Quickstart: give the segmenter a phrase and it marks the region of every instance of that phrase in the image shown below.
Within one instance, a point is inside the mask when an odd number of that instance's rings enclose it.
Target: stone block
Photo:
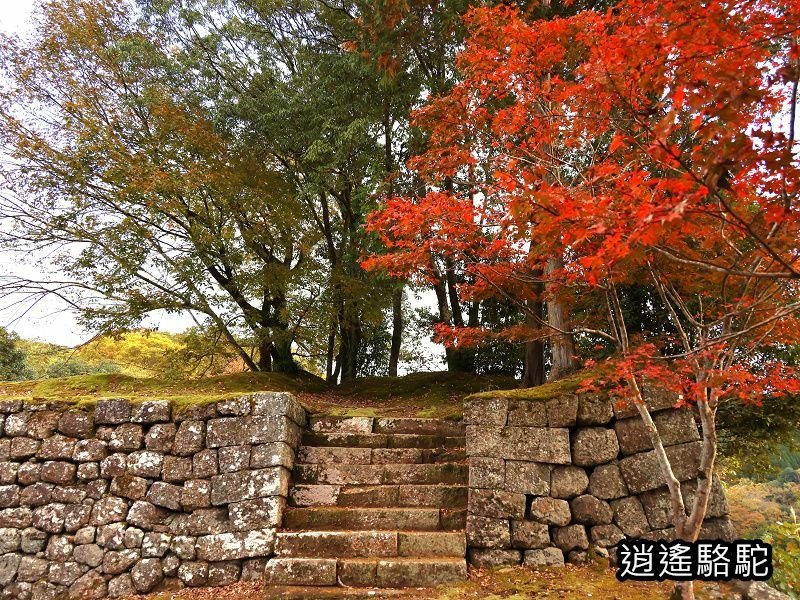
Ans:
[[[542,549],[536,549],[524,551],[524,562],[525,566],[538,567],[564,566],[564,557],[563,553],[559,548],[553,547],[549,547]]]
[[[593,526],[590,531],[590,539],[592,544],[601,547],[606,548],[614,546],[625,537],[621,529],[615,525],[611,524],[603,525]]]
[[[76,441],[75,450],[72,459],[78,462],[96,462],[102,460],[108,455],[107,444],[101,440],[95,439],[88,439]]]
[[[639,537],[645,533],[650,529],[644,509],[640,500],[637,497],[633,496],[612,501],[611,505],[614,512],[614,522],[623,532],[627,537]]]
[[[3,555],[0,555],[0,589],[5,589],[14,579],[18,571],[22,557],[18,554],[7,554]]]
[[[23,553],[30,554],[37,554],[44,551],[46,543],[47,543],[49,534],[32,527],[27,527],[21,530],[20,539],[20,548]]]
[[[170,546],[170,551],[171,551],[182,560],[194,560],[195,556],[195,550],[196,538],[191,536],[177,536],[172,539]]]
[[[52,497],[53,501],[71,504],[77,504],[82,502],[87,496],[85,489],[83,487],[75,485],[58,485],[54,487]]]
[[[27,422],[32,413],[28,411],[24,411],[9,415],[5,418],[4,432],[7,437],[22,436],[26,435],[27,426]]]
[[[170,525],[170,532],[174,535],[189,535],[193,536],[218,534],[231,532],[232,530],[228,517],[227,509],[223,508],[218,509],[196,509],[190,514],[182,514],[173,519]]]
[[[33,507],[45,505],[52,502],[52,492],[54,488],[53,484],[39,482],[23,488],[20,493],[20,504],[24,506],[31,506]]]
[[[20,488],[16,485],[2,485],[0,488],[0,509],[18,506],[20,498]]]
[[[154,505],[177,511],[181,509],[181,503],[182,487],[177,486],[161,481],[156,481],[151,485],[146,497],[147,501]]]
[[[597,466],[592,472],[589,478],[588,492],[592,495],[601,499],[610,500],[627,496],[629,492],[617,463],[609,464]]]
[[[569,524],[571,520],[571,513],[569,503],[565,500],[548,497],[539,497],[533,499],[528,510],[528,518],[545,524],[556,526],[565,526]]]
[[[510,526],[509,521],[505,519],[496,519],[468,514],[466,524],[466,531],[467,545],[471,547],[494,548],[511,548]]]
[[[534,427],[548,427],[548,422],[547,409],[544,401],[538,400],[530,400],[516,399],[509,402],[507,424],[509,426]]]
[[[109,479],[126,474],[127,470],[128,455],[123,453],[115,453],[103,459],[100,463],[100,474],[102,478]]]
[[[188,457],[177,457],[168,455],[164,457],[162,473],[163,480],[170,483],[180,483],[189,480],[193,478],[193,460]]]
[[[573,524],[565,527],[555,527],[553,530],[553,544],[563,552],[568,552],[574,550],[588,550],[589,542],[584,525]]]
[[[58,425],[60,413],[46,410],[34,412],[27,421],[26,435],[36,439],[43,440],[53,435]]]
[[[68,592],[69,600],[101,600],[107,596],[107,585],[104,578],[96,568],[87,572],[71,585]]]
[[[169,550],[172,541],[172,537],[164,533],[154,532],[148,532],[144,534],[141,546],[142,557],[147,558],[163,558]]]
[[[468,425],[486,425],[502,427],[506,425],[509,409],[509,401],[505,398],[467,398],[464,402],[464,409],[463,414],[464,423]]]
[[[202,561],[188,561],[182,563],[178,570],[178,576],[183,583],[189,587],[200,587],[208,584],[208,574],[209,566],[208,562]]]
[[[18,508],[14,508],[0,509],[0,527],[8,527],[12,528],[23,529],[32,525],[33,511],[27,507],[22,507]]]
[[[469,458],[469,486],[475,488],[498,489],[504,487],[505,481],[505,461],[500,458],[490,458],[473,456]]]
[[[108,583],[108,596],[113,598],[122,597],[127,597],[135,595],[136,591],[134,587],[129,573],[124,573],[111,579]]]
[[[505,464],[506,467],[504,488],[510,491],[531,495],[546,496],[550,494],[550,466],[546,465],[528,462],[514,461],[508,460]]]
[[[525,519],[526,495],[502,490],[488,490],[472,488],[469,491],[468,511],[473,515],[505,519]]]
[[[90,519],[90,524],[96,526],[125,521],[128,511],[128,502],[121,498],[111,496],[99,500],[94,503]]]
[[[18,412],[22,410],[23,405],[23,401],[20,399],[9,399],[7,400],[0,400],[0,413],[6,414]]]
[[[91,513],[91,505],[83,504],[69,504],[65,506],[64,515],[64,528],[66,532],[73,533],[88,525]]]
[[[123,544],[126,549],[138,549],[141,547],[145,534],[143,530],[137,527],[128,527],[124,532]]]
[[[575,498],[570,502],[570,506],[573,520],[579,523],[589,525],[597,525],[610,524],[613,519],[613,511],[611,507],[608,503],[593,496],[587,494]]]
[[[213,561],[236,560],[245,558],[266,557],[272,554],[274,547],[275,536],[273,528],[254,530],[246,532],[235,532],[204,536],[198,538],[196,548],[197,556],[200,560]]]
[[[582,494],[587,490],[589,483],[589,479],[584,468],[573,466],[556,466],[552,468],[550,476],[550,491],[548,495],[556,498],[565,499],[569,499]]]
[[[89,463],[81,463],[77,466],[76,475],[77,479],[82,482],[94,480],[100,477],[100,471],[99,464],[95,462]]]
[[[337,580],[340,585],[351,587],[375,587],[377,584],[377,562],[369,559],[349,559],[338,561],[337,567]]]
[[[142,426],[134,423],[125,423],[118,426],[113,432],[108,443],[109,449],[113,451],[130,452],[141,449],[144,435]]]
[[[507,566],[515,566],[521,564],[522,560],[522,552],[517,549],[501,549],[469,548],[468,562],[476,568],[495,568]]]
[[[244,417],[225,417],[216,419],[210,420],[207,425],[206,445],[210,448],[216,448],[227,446],[243,445],[249,442],[249,432],[250,418]]]
[[[33,518],[32,522],[33,526],[40,530],[55,534],[63,531],[64,525],[65,511],[66,505],[59,503],[51,503],[37,508],[33,511]]]
[[[662,411],[653,415],[653,420],[659,433],[664,447],[699,440],[700,436],[691,410],[687,408]],[[643,420],[638,416],[627,419],[618,420],[614,426],[620,445],[621,453],[628,455],[652,450],[653,446],[648,435]]]
[[[617,438],[613,430],[599,427],[577,429],[572,441],[572,460],[575,465],[582,466],[594,466],[604,464],[616,459],[619,452],[619,446]]]
[[[129,454],[127,460],[127,469],[129,473],[139,476],[154,479],[161,477],[164,459],[164,455],[159,453],[147,450],[141,450]]]
[[[163,579],[163,572],[160,560],[156,558],[144,558],[136,563],[132,569],[130,574],[133,585],[138,593],[147,593],[157,586]]]
[[[151,426],[144,438],[145,448],[152,451],[163,453],[172,453],[174,442],[177,431],[177,426],[173,423],[158,423]]]
[[[614,418],[613,403],[611,399],[605,394],[599,393],[585,393],[578,396],[578,404],[577,423],[579,426],[602,425],[607,425]]]
[[[221,473],[228,473],[248,469],[250,462],[251,445],[243,445],[241,446],[228,446],[219,448],[218,453],[219,469]]]
[[[212,485],[209,480],[193,479],[185,482],[179,499],[184,510],[190,511],[199,508],[207,508],[211,506],[211,495]]]
[[[725,517],[724,518],[708,519],[703,522],[698,540],[721,540],[730,542],[736,539],[736,532],[729,518]]]
[[[0,555],[15,552],[20,549],[21,535],[19,529],[9,528],[0,528]]]
[[[152,423],[169,422],[171,418],[171,406],[169,401],[165,400],[152,400],[133,404],[131,412],[131,421],[134,423],[141,423],[148,424]]]
[[[245,416],[251,414],[251,402],[249,396],[243,396],[239,398],[222,400],[216,403],[216,409],[218,414],[224,416]]]
[[[286,497],[288,493],[289,472],[280,467],[223,474],[213,477],[212,484],[211,502],[214,506],[255,498],[280,495]]]
[[[276,442],[252,446],[250,461],[250,468],[257,469],[276,466],[281,466],[291,470],[294,466],[294,450],[287,444],[283,442]]]
[[[49,568],[47,578],[49,583],[65,586],[69,586],[79,579],[84,574],[84,568],[75,561],[52,563]]]
[[[252,395],[253,409],[253,415],[259,416],[282,415],[288,416],[291,420],[301,427],[305,427],[307,420],[306,411],[292,394],[285,392],[261,392]]]
[[[7,484],[13,484],[17,482],[17,475],[19,467],[17,463],[6,461],[2,461],[0,464],[0,484],[6,485]]]
[[[204,479],[209,478],[219,473],[217,451],[215,450],[202,450],[193,456],[193,478],[198,479]]]
[[[94,418],[92,414],[85,411],[77,410],[67,410],[60,415],[57,426],[58,431],[68,436],[75,438],[81,438],[91,436],[94,428]]]
[[[274,496],[266,498],[259,498],[228,504],[229,517],[234,531],[246,531],[256,529],[262,529],[270,527],[279,527],[282,521],[283,511],[286,503],[285,498],[278,496]]]
[[[76,471],[76,466],[70,462],[60,461],[47,461],[42,464],[41,478],[43,482],[58,484],[68,484],[74,482]]]
[[[527,521],[513,520],[511,523],[511,542],[513,547],[521,549],[527,549],[544,548],[550,545],[549,527],[545,524],[532,521]]]
[[[467,425],[466,448],[468,456],[478,456],[557,464],[571,464],[571,458],[568,429],[557,429],[510,427],[500,428]]]
[[[77,439],[60,435],[53,435],[43,441],[38,453],[38,457],[47,460],[71,460],[74,451],[75,445]]]
[[[654,451],[628,456],[618,462],[624,479],[631,493],[635,494],[656,489],[666,484]],[[702,442],[698,441],[667,447],[665,450],[674,474],[679,481],[695,478],[699,469]]]
[[[337,583],[337,561],[333,559],[309,558],[275,558],[268,561],[265,570],[265,581],[269,585],[331,586]]]
[[[63,535],[51,535],[48,541],[45,552],[45,557],[52,562],[63,562],[69,560],[74,550],[74,545],[70,542],[68,537]]]
[[[118,399],[102,399],[97,401],[94,414],[95,423],[112,425],[125,423],[130,421],[131,415],[131,405],[128,400],[116,398]]]
[[[9,447],[9,458],[16,461],[26,460],[37,455],[41,446],[42,441],[29,438],[21,437],[13,437]]]
[[[88,544],[75,547],[73,556],[76,562],[87,565],[93,568],[98,566],[102,563],[104,553],[102,548],[96,544]]]
[[[642,392],[651,413],[673,408],[678,401],[678,399],[675,393],[660,389],[651,384],[645,382],[642,387]],[[617,420],[639,415],[637,408],[632,401],[623,399],[614,403],[613,406]]]
[[[134,549],[126,549],[124,550],[110,550],[104,554],[102,563],[103,567],[103,572],[110,575],[118,575],[129,571],[134,564],[141,558],[139,551]]]
[[[125,549],[125,542],[127,531],[125,522],[118,522],[107,525],[97,527],[95,543],[104,548],[111,550],[121,550]]]
[[[241,568],[239,561],[224,561],[209,564],[208,586],[223,586],[230,585],[238,581]]]
[[[162,508],[158,507],[147,501],[137,501],[132,504],[127,516],[127,522],[131,525],[148,530],[152,530],[155,526],[163,524],[169,515],[168,511]]]
[[[577,424],[578,400],[577,396],[571,395],[563,395],[546,401],[546,409],[549,427],[553,428],[572,427]]]
[[[20,559],[17,574],[17,581],[26,582],[35,582],[45,577],[50,563],[45,559],[32,556],[24,556]]]
[[[175,436],[173,448],[174,455],[183,456],[188,456],[193,455],[203,450],[205,443],[206,424],[202,421],[192,420],[187,420],[180,423]]]

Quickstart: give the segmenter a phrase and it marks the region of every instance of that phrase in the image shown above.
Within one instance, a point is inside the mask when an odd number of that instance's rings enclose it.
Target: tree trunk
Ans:
[[[476,352],[474,348],[467,348],[451,347],[445,349],[448,369],[449,372],[454,372],[474,374],[475,370],[475,356]]]
[[[351,315],[343,314],[340,324],[340,346],[339,359],[341,379],[342,382],[355,379],[358,373],[358,355],[361,344],[361,328],[357,318],[355,318]]]
[[[574,342],[569,321],[569,315],[566,305],[552,294],[553,283],[546,283],[549,298],[546,303],[547,309],[547,321],[552,330],[550,340],[552,359],[552,365],[548,380],[552,381],[563,377],[578,368],[578,364],[575,358]],[[545,270],[545,278],[563,267],[563,261],[560,256],[548,259]]]
[[[397,377],[398,373],[398,366],[402,340],[403,320],[402,310],[403,288],[402,285],[395,288],[392,297],[392,311],[393,319],[391,344],[389,360],[388,375],[391,377]]]
[[[544,345],[541,339],[526,342],[525,348],[524,367],[521,385],[522,389],[539,386],[545,382]],[[541,283],[535,283],[537,299],[528,301],[525,322],[526,326],[532,329],[541,329],[541,322],[544,305],[541,300]],[[537,272],[537,276],[541,277],[541,272]]]
[[[291,374],[296,374],[299,370],[293,358],[290,340],[276,340],[272,345],[272,371],[280,373]]]
[[[334,372],[334,359],[336,335],[332,327],[332,330],[328,337],[326,361],[326,381],[329,383],[335,383]]]
[[[258,351],[258,370],[261,372],[272,372],[272,340],[264,340],[259,344]]]

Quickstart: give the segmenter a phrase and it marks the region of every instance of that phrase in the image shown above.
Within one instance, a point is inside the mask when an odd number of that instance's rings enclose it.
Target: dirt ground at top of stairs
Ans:
[[[161,592],[144,597],[138,596],[136,600],[266,600],[281,599],[304,600],[323,600],[329,598],[341,600],[400,598],[406,600],[487,600],[566,599],[628,600],[668,600],[673,585],[669,582],[619,582],[614,575],[614,571],[597,566],[578,567],[568,566],[536,570],[523,567],[488,570],[471,570],[469,579],[463,583],[430,589],[383,590],[361,590],[350,588],[278,588],[265,586],[259,582],[238,584],[216,588],[188,588],[175,592]],[[722,600],[739,598],[728,585],[697,582],[695,586],[697,600]]]

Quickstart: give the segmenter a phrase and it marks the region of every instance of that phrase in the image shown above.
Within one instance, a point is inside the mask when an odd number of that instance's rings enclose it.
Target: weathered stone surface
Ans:
[[[19,504],[20,494],[20,488],[16,485],[2,485],[0,488],[0,508],[7,508],[16,506]]]
[[[193,456],[193,478],[198,479],[204,479],[209,478],[219,473],[218,466],[217,450],[203,450]]]
[[[85,489],[76,485],[58,485],[54,487],[52,497],[54,502],[60,502],[70,504],[76,504],[82,502],[87,496]]]
[[[137,527],[129,527],[125,529],[123,542],[126,549],[137,549],[141,547],[144,537],[144,531]]]
[[[519,565],[522,561],[522,551],[514,549],[500,549],[470,548],[468,558],[470,564],[478,568],[498,568],[496,567]]]
[[[337,561],[333,559],[307,558],[275,558],[268,561],[265,570],[265,580],[267,584],[274,585],[330,586],[336,584],[336,573]]]
[[[580,467],[570,466],[554,466],[551,472],[551,483],[549,495],[556,498],[569,499],[584,493],[589,485],[589,479],[584,469]]]
[[[175,438],[178,429],[174,423],[158,423],[151,426],[146,435],[144,441],[146,449],[162,453],[168,453],[172,452]]]
[[[41,440],[45,439],[52,436],[57,427],[60,413],[46,410],[34,412],[27,421],[26,434],[30,437]]]
[[[619,463],[623,477],[631,493],[635,494],[656,489],[666,484],[661,471],[654,450],[624,458]],[[697,476],[702,448],[702,442],[698,441],[672,446],[666,448],[666,453],[676,478],[680,481],[691,479]]]
[[[107,456],[100,462],[100,476],[106,479],[112,479],[112,478],[127,474],[128,466],[128,455],[121,452]]]
[[[32,527],[27,527],[21,531],[21,536],[20,547],[23,553],[35,554],[44,550],[48,537],[47,533]]]
[[[167,482],[174,483],[180,483],[193,478],[193,463],[191,458],[187,457],[177,457],[168,455],[164,457],[162,472],[162,479]]]
[[[616,435],[613,430],[598,427],[578,429],[572,440],[572,457],[574,465],[583,466],[593,466],[607,463],[615,459],[620,451]]]
[[[69,504],[65,506],[64,513],[64,530],[71,533],[77,531],[88,524],[89,522],[91,511],[91,506],[86,504]]]
[[[550,543],[549,530],[547,524],[530,521],[525,521],[513,520],[511,523],[511,540],[513,547],[523,549],[546,548]]]
[[[75,450],[72,459],[78,462],[96,462],[102,460],[107,456],[108,452],[106,443],[97,439],[88,439],[76,441]]]
[[[57,562],[50,565],[47,578],[49,583],[65,586],[70,586],[84,574],[84,567],[73,561],[68,562]]]
[[[291,470],[294,465],[294,452],[290,446],[283,442],[275,442],[271,443],[258,445],[252,447],[250,462],[250,468],[258,469],[275,466],[282,466]]]
[[[164,557],[169,549],[172,540],[171,536],[163,533],[153,532],[149,532],[144,534],[141,547],[142,557],[147,558],[160,558]]]
[[[131,578],[133,585],[137,592],[142,593],[146,593],[151,590],[163,580],[163,573],[160,560],[156,558],[145,558],[136,563],[131,570]]]
[[[20,563],[22,557],[18,554],[6,554],[4,555],[0,555],[0,587],[4,588],[12,582],[17,573]]]
[[[500,490],[487,490],[474,488],[469,491],[468,509],[471,515],[508,519],[521,519],[525,518],[526,498],[524,494]]]
[[[75,444],[77,439],[60,435],[53,435],[43,441],[38,453],[38,457],[47,460],[67,460],[71,459],[74,451]]]
[[[469,456],[479,456],[558,464],[571,464],[569,440],[569,431],[565,429],[557,429],[510,427],[502,428],[467,425],[466,451]]]
[[[676,394],[658,388],[646,382],[642,386],[643,395],[651,412],[652,413],[672,408],[678,401]],[[617,419],[622,419],[634,416],[638,416],[638,411],[635,405],[631,402],[622,400],[613,404],[613,408]]]
[[[539,567],[540,566],[564,566],[564,560],[563,552],[559,548],[551,547],[546,548],[529,550],[524,552],[524,564],[527,566]]]
[[[14,484],[17,480],[17,474],[19,467],[18,463],[3,461],[0,464],[0,484]],[[10,447],[10,440],[5,440],[8,441]]]
[[[111,496],[97,501],[93,507],[90,522],[93,525],[104,525],[116,522],[124,521],[128,510],[128,502],[121,498]]]
[[[140,500],[144,498],[147,492],[149,484],[146,479],[126,474],[112,478],[110,489],[112,494],[133,500]]]
[[[513,461],[506,461],[505,480],[505,489],[515,492],[532,495],[546,496],[550,494],[550,466],[527,462]]]
[[[239,446],[231,446],[223,447],[218,450],[218,455],[219,469],[221,473],[228,473],[247,469],[249,467],[251,447],[250,445],[243,445]]]
[[[102,399],[97,402],[94,415],[96,424],[120,424],[130,421],[131,413],[131,405],[129,401],[124,399]]]
[[[590,495],[583,495],[573,499],[570,503],[573,520],[579,523],[590,525],[596,525],[611,524],[613,517],[613,511],[610,505],[606,502]]]
[[[189,514],[178,515],[170,524],[170,532],[174,535],[202,535],[226,533],[231,531],[231,527],[227,513],[227,509],[223,508],[217,509],[198,509]]]
[[[122,522],[118,522],[103,526],[97,527],[96,542],[101,547],[112,550],[121,550],[125,548],[126,524]]]
[[[120,597],[126,597],[136,595],[136,590],[133,585],[131,577],[129,573],[124,573],[116,577],[115,577],[108,582],[108,596],[113,598]]]
[[[184,510],[193,510],[199,508],[207,508],[211,506],[211,494],[212,486],[211,482],[207,480],[193,479],[184,483],[180,497],[180,502]]]
[[[554,527],[552,536],[554,545],[564,552],[568,552],[572,550],[588,550],[589,544],[585,528],[583,525],[574,524],[564,527]]]
[[[202,561],[194,561],[192,562],[183,562],[178,569],[178,576],[184,584],[190,587],[198,587],[206,585],[208,581],[208,574],[209,566],[208,562]]]
[[[127,469],[130,474],[148,478],[158,478],[161,476],[164,458],[164,455],[147,450],[142,450],[128,454],[127,465]]]
[[[228,505],[229,518],[235,531],[245,531],[253,529],[261,529],[269,527],[277,527],[281,525],[283,512],[285,504],[285,499],[278,496],[264,498],[258,498]]]
[[[578,404],[577,423],[579,426],[596,425],[606,425],[614,418],[613,403],[607,395],[600,393],[586,393],[578,396]]]
[[[21,535],[19,529],[9,528],[0,528],[0,555],[17,551],[20,547],[21,539]]]
[[[114,550],[106,552],[103,557],[103,572],[112,575],[118,575],[127,571],[141,558],[139,551],[132,549],[126,549],[124,550]]]
[[[611,505],[614,512],[614,522],[623,532],[627,537],[639,537],[649,530],[649,525],[641,501],[635,496],[624,498],[612,501]]]
[[[245,416],[251,414],[251,402],[249,397],[245,396],[239,398],[223,400],[216,403],[216,408],[219,415],[226,416]]]
[[[693,441],[700,439],[699,433],[691,409],[684,408],[663,411],[653,415],[653,419],[665,447]],[[627,455],[647,451],[653,448],[642,419],[637,416],[628,419],[618,420],[614,426],[620,445],[621,452]]]
[[[212,561],[235,560],[245,558],[269,556],[273,552],[275,538],[274,529],[255,530],[246,532],[234,532],[214,535],[202,536],[198,538],[196,547],[197,557],[202,560]]]
[[[214,419],[208,422],[207,427],[206,444],[208,448],[213,448],[251,444],[262,444],[276,442],[284,442],[294,446],[299,445],[301,435],[299,426],[287,417],[279,415],[273,416],[236,417]]]
[[[205,433],[206,427],[204,421],[188,420],[179,424],[174,440],[173,451],[176,455],[183,456],[189,456],[201,451],[204,447],[205,443]]]
[[[103,562],[103,549],[98,544],[88,544],[75,547],[73,556],[76,562],[87,565],[91,567],[97,567]]]
[[[87,496],[93,499],[98,499],[102,498],[108,489],[109,485],[108,481],[101,479],[96,479],[88,482],[86,486]]]
[[[40,482],[23,488],[20,493],[20,504],[24,506],[42,506],[52,501],[52,492],[54,488],[53,484]]]
[[[726,516],[729,512],[729,509],[723,486],[718,476],[714,475],[712,479],[711,492],[708,501],[705,518],[708,519]],[[681,488],[685,506],[690,507],[694,504],[697,487],[697,480],[690,480],[682,483]]]
[[[70,541],[68,537],[63,535],[51,535],[48,541],[45,552],[45,557],[52,562],[63,562],[69,560],[74,550],[74,546]]]
[[[256,559],[249,559],[242,561],[242,568],[240,578],[240,580],[246,582],[251,581],[262,580],[268,559],[264,558],[258,558]],[[341,582],[346,585],[344,581]]]
[[[17,581],[28,582],[35,582],[45,577],[49,564],[45,559],[32,556],[24,556],[20,559],[17,574]]]
[[[531,427],[547,427],[547,410],[544,402],[540,400],[531,400],[515,399],[509,401],[507,423],[497,423],[501,425]]]
[[[74,535],[74,542],[77,544],[86,544],[95,542],[96,531],[96,527],[90,526],[85,526],[76,531]]]
[[[68,484],[74,481],[76,470],[76,466],[71,463],[63,461],[46,461],[42,466],[41,477],[42,481],[57,484]]]
[[[131,419],[132,423],[157,423],[170,421],[171,415],[171,407],[169,401],[163,400],[154,400],[137,403],[132,406]]]
[[[180,510],[181,495],[183,491],[181,487],[160,481],[156,481],[151,485],[146,497],[147,501],[154,505],[159,506],[173,510]]]
[[[615,525],[611,524],[601,525],[591,527],[590,534],[591,543],[598,546],[606,548],[616,545],[624,536],[623,531]]]
[[[114,430],[108,443],[109,449],[113,451],[131,452],[138,450],[142,447],[143,439],[144,435],[142,426],[134,423],[125,423],[120,425]]]
[[[87,437],[92,434],[94,425],[94,416],[90,413],[79,410],[67,410],[60,415],[57,426],[58,431],[68,436],[75,438]]]
[[[196,538],[191,536],[177,536],[172,539],[170,546],[170,551],[172,552],[182,560],[194,560],[195,556],[195,550]]]
[[[466,530],[467,544],[471,547],[494,548],[511,548],[510,526],[509,521],[505,519],[496,519],[473,515],[467,515]]]
[[[546,405],[546,409],[549,427],[553,428],[570,427],[576,426],[578,409],[578,400],[577,396],[571,395],[565,395],[547,400]]]
[[[280,467],[223,474],[212,477],[212,486],[211,501],[212,505],[221,505],[254,498],[279,495],[284,496],[288,495],[288,471]]]
[[[534,499],[531,503],[528,513],[529,518],[542,523],[557,526],[565,526],[569,524],[571,519],[571,513],[569,504],[567,501],[550,497],[540,497]]]
[[[21,411],[23,406],[23,401],[18,399],[8,399],[4,400],[0,400],[0,413],[6,414],[11,413],[15,413]]]
[[[69,598],[77,600],[100,600],[107,595],[107,587],[106,582],[102,575],[96,570],[91,570],[82,576],[69,587]]]
[[[162,508],[156,507],[151,503],[144,501],[135,501],[128,512],[127,519],[129,524],[146,529],[152,529],[154,526],[163,524],[170,513]]]
[[[505,481],[505,462],[502,458],[469,457],[469,486],[475,488],[498,489],[504,487]]]
[[[700,540],[716,540],[733,541],[736,537],[736,532],[729,518],[725,518],[707,519],[702,525],[699,537]]]
[[[608,464],[597,466],[592,472],[589,481],[588,492],[592,495],[601,499],[610,500],[627,496],[629,492],[617,463]]]
[[[210,563],[208,575],[208,586],[224,586],[229,585],[238,581],[241,567],[239,561],[221,561],[223,562]]]
[[[13,460],[25,460],[34,456],[38,453],[42,442],[34,439],[21,437],[13,437],[9,447],[9,457]]]
[[[17,473],[17,482],[21,485],[31,485],[40,481],[42,464],[40,463],[27,462],[19,465]]]
[[[33,519],[32,523],[34,527],[49,533],[59,533],[63,531],[64,525],[65,505],[60,503],[51,503],[35,509],[33,513]]]

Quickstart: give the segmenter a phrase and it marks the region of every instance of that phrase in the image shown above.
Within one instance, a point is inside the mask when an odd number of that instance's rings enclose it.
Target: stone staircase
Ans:
[[[305,586],[365,588],[427,587],[464,580],[466,576],[465,539],[468,470],[464,449],[464,424],[434,419],[343,417],[311,417],[296,458],[288,506],[284,512],[282,529],[277,533],[275,555],[267,564],[265,575],[267,584],[286,587]]]

